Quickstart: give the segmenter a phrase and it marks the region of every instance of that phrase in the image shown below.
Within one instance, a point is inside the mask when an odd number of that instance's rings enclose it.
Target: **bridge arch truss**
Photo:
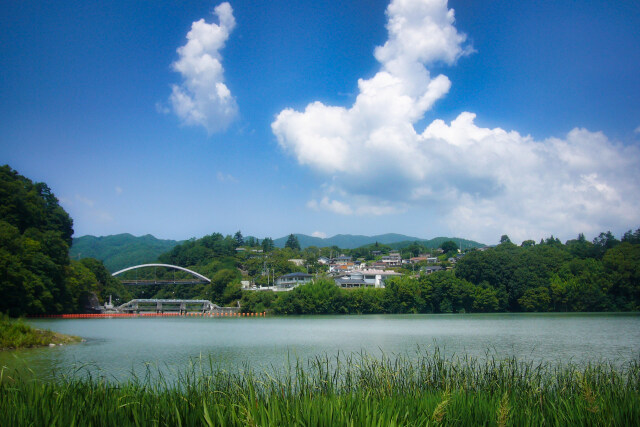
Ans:
[[[128,271],[149,267],[162,267],[175,269],[183,271],[188,273],[199,279],[203,282],[210,283],[211,281],[210,279],[192,270],[182,267],[168,264],[153,263],[149,264],[144,264],[128,267],[124,269],[118,271],[112,274],[113,278],[117,276]]]

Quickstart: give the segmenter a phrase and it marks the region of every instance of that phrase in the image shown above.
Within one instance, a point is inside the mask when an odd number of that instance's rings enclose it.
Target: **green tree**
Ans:
[[[593,241],[594,246],[596,251],[596,256],[600,257],[604,256],[605,252],[610,249],[611,249],[620,243],[610,231],[605,232],[607,233],[600,233]]]
[[[580,233],[577,239],[567,241],[565,246],[568,251],[575,257],[579,258],[584,259],[595,256],[596,251],[594,246],[591,242],[587,241],[583,233]]]
[[[562,244],[560,240],[552,235],[544,241],[546,245],[550,245],[561,246]]]
[[[499,302],[496,290],[492,288],[488,287],[477,287],[475,291],[474,299],[473,304],[473,311],[480,312],[494,312],[498,311],[499,307]]]
[[[527,311],[544,312],[550,310],[551,304],[551,298],[549,293],[549,289],[543,286],[535,288],[527,289],[524,294],[518,301],[521,306]]]
[[[226,269],[222,269],[215,274],[211,279],[210,289],[209,296],[213,302],[220,301],[222,302],[222,300],[226,287],[235,282],[239,281],[239,274],[237,270]]]
[[[69,293],[71,301],[68,307],[68,311],[77,313],[84,312],[92,308],[92,300],[94,296],[97,297],[98,289],[98,283],[95,276],[83,263],[76,261],[71,261],[66,277],[66,283]]]
[[[392,313],[419,313],[425,311],[425,302],[422,296],[422,290],[418,281],[407,276],[400,277],[387,280],[385,285],[384,300],[384,306],[387,312]]]
[[[93,258],[84,258],[79,262],[89,269],[96,279],[97,287],[97,292],[100,302],[106,302],[111,295],[113,304],[116,305],[122,304],[133,299],[132,293],[116,278],[112,276],[101,261]]]
[[[576,288],[577,286],[575,283],[575,278],[571,278],[572,284],[566,281],[559,277],[556,273],[551,279],[550,290],[551,298],[553,306],[553,311],[568,311],[569,296],[569,292],[571,288]]]
[[[290,234],[285,244],[285,248],[288,248],[294,250],[300,250],[300,245],[298,239],[294,234]]]
[[[638,228],[634,233],[630,230],[626,232],[623,236],[621,240],[622,242],[626,242],[632,244],[640,244],[640,228]]]
[[[458,248],[458,245],[453,241],[449,240],[442,243],[441,248],[444,252],[444,253],[449,254],[457,252]]]
[[[273,250],[275,246],[274,245],[273,239],[269,237],[267,237],[263,239],[262,244],[262,248],[264,252],[269,252]]]
[[[235,241],[237,246],[243,246],[244,244],[244,239],[242,234],[240,230],[235,233],[234,238]]]
[[[512,243],[508,235],[502,235],[500,239],[500,244],[508,243]]]
[[[634,244],[632,245],[626,241],[607,251],[603,259],[603,265],[611,286],[608,293],[615,301],[617,307],[626,310],[632,310],[636,311],[640,309],[640,245]]]
[[[417,242],[413,242],[403,250],[403,252],[412,257],[417,257],[425,248]],[[456,245],[455,250],[457,250],[457,246]]]

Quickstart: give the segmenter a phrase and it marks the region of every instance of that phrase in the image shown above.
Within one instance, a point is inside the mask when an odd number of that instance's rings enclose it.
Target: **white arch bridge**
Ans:
[[[137,274],[135,278],[120,279],[123,284],[128,285],[153,285],[176,284],[202,284],[211,283],[210,279],[196,272],[183,267],[166,264],[153,263],[151,264],[145,264],[133,266],[123,269],[111,274],[115,277],[128,271],[142,269],[140,268],[154,267],[154,278],[152,279],[144,278],[138,279]],[[158,279],[156,276],[155,267],[160,267],[169,268],[186,272],[192,275],[194,279],[188,279],[176,278],[174,273],[174,279]]]

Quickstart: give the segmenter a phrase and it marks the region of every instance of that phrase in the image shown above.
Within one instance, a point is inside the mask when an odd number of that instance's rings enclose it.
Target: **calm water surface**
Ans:
[[[582,363],[605,360],[618,364],[640,358],[640,314],[458,314],[454,315],[392,315],[275,317],[259,318],[147,318],[27,320],[34,326],[83,337],[87,342],[75,345],[5,352],[0,352],[0,364],[12,370],[27,366],[40,377],[51,377],[54,372],[67,372],[75,366],[114,379],[125,379],[133,373],[143,374],[148,364],[170,376],[184,368],[201,356],[228,369],[240,369],[246,364],[257,369],[272,366],[283,366],[288,357],[304,359],[320,354],[334,356],[339,353],[366,352],[375,357],[383,353],[415,355],[418,348],[428,351],[436,346],[447,355],[467,355],[483,357],[488,353],[499,358],[515,356],[520,359],[556,363]]]

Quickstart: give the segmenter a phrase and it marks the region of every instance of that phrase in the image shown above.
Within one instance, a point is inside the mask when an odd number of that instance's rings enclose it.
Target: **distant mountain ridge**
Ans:
[[[133,265],[155,262],[159,255],[168,251],[183,241],[161,240],[149,234],[142,236],[134,236],[128,233],[98,237],[90,235],[74,238],[70,252],[71,259],[94,258],[101,260],[111,273]]]
[[[485,246],[484,244],[471,240],[454,237],[438,237],[430,239],[425,239],[394,233],[381,234],[383,235],[368,236],[360,235],[340,234],[327,238],[322,238],[301,234],[293,234],[298,238],[301,248],[305,248],[310,246],[325,247],[337,246],[342,249],[354,249],[366,245],[378,243],[389,245],[396,249],[400,249],[409,245],[414,242],[418,242],[430,248],[437,248],[445,241],[452,240],[464,248],[479,247]],[[284,247],[288,237],[286,236],[274,240],[275,247]]]
[[[128,233],[98,237],[90,235],[74,238],[70,253],[71,259],[78,259],[90,257],[101,260],[111,273],[133,265],[155,262],[161,254],[167,252],[184,241],[166,240],[158,239],[151,235],[135,236]],[[423,239],[395,233],[384,234],[372,236],[340,234],[327,238],[322,238],[301,234],[296,234],[302,249],[310,246],[325,247],[337,246],[342,249],[352,249],[371,244],[378,243],[388,245],[395,249],[401,249],[417,241],[429,248],[438,248],[444,241],[452,240],[464,249],[472,247],[480,247],[485,245],[467,239],[444,237],[438,237],[431,239]],[[274,240],[275,247],[284,248],[288,235]]]

